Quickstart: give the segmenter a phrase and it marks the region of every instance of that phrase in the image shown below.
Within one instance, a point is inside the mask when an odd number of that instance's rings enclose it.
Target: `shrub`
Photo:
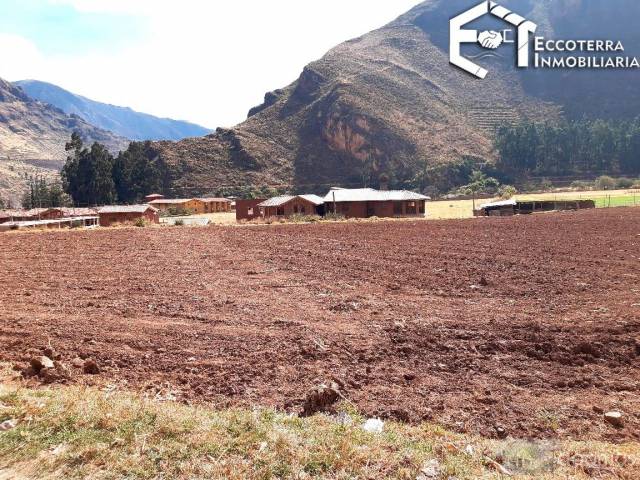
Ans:
[[[325,215],[324,219],[327,221],[344,221],[346,218],[343,214],[330,212]]]
[[[552,182],[550,180],[546,179],[545,179],[540,182],[540,190],[545,192],[553,190],[554,186]]]
[[[518,192],[518,190],[513,186],[509,185],[505,185],[500,188],[499,193],[500,197],[503,199],[508,200],[514,197]]]
[[[134,223],[134,226],[141,228],[144,228],[148,226],[148,223],[143,217],[136,219]]]
[[[585,181],[575,181],[571,183],[570,187],[575,190],[589,190],[593,189],[594,185],[594,183],[593,182]]]
[[[635,181],[629,178],[622,177],[617,180],[617,185],[616,185],[618,189],[628,189],[633,188],[634,182]]]
[[[603,175],[605,176],[601,176],[596,180],[595,184],[597,189],[602,190],[612,190],[616,188],[617,183],[615,179],[609,176]]]
[[[178,219],[174,222],[174,226],[184,226],[185,224],[184,220],[182,219]]]

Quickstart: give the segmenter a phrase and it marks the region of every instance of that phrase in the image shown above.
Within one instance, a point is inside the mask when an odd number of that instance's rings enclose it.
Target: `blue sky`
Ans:
[[[286,86],[297,79],[305,65],[321,57],[334,46],[388,23],[421,0],[232,0],[0,0],[0,77],[10,81],[34,79],[50,82],[70,91],[98,101],[128,107],[150,114],[195,122],[209,128],[232,126],[244,120],[249,109],[262,102],[265,92]]]
[[[51,3],[47,0],[0,0],[0,32],[27,37],[46,55],[66,54],[70,55],[99,50],[112,50],[144,38],[147,23],[144,17],[125,13],[105,12],[87,12],[79,11],[71,5]]]

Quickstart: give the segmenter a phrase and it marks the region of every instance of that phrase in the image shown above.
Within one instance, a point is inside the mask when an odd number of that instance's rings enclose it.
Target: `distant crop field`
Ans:
[[[516,195],[516,200],[565,200],[569,199],[582,200],[595,200],[597,208],[604,208],[640,206],[640,190],[617,190],[613,191],[596,191],[562,192]],[[427,203],[428,218],[437,220],[444,219],[461,219],[473,217],[473,200],[448,200],[446,201],[436,201]],[[498,197],[494,199],[480,199],[475,202],[477,207],[483,204],[498,200]]]

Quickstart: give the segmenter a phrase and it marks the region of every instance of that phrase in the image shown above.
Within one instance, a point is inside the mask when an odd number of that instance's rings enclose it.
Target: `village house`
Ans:
[[[100,222],[100,226],[107,227],[117,224],[122,224],[133,223],[140,219],[142,219],[150,223],[159,224],[159,215],[157,209],[149,205],[133,205],[131,206],[106,206],[99,209],[98,214]]]
[[[362,218],[379,217],[383,218],[426,217],[426,203],[429,197],[411,191],[381,191],[368,188],[358,189],[346,189],[334,188],[324,198],[326,211],[343,215],[347,218]]]
[[[324,200],[320,197],[316,195],[301,195],[293,196],[287,195],[272,198],[261,203],[258,206],[261,216],[266,218],[271,217],[289,217],[295,215],[324,215]]]
[[[166,212],[172,210],[194,214],[203,214],[223,212],[229,212],[231,209],[231,200],[224,198],[203,198],[181,199],[170,199],[163,198],[154,200],[148,203],[161,211]]]

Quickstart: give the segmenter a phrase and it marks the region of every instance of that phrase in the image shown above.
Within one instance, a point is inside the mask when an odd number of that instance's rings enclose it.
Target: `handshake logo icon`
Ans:
[[[501,32],[493,30],[479,32],[475,30],[464,30],[464,26],[486,15],[490,15],[502,19],[508,24],[517,28],[517,49],[518,67],[525,68],[529,66],[529,36],[537,31],[537,25],[530,21],[490,0],[487,0],[450,20],[450,62],[456,66],[479,78],[484,79],[489,72],[485,69],[462,56],[461,51],[462,44],[469,43],[478,43],[484,48],[493,50],[498,48],[504,43],[509,43]]]
[[[501,46],[503,42],[503,38],[501,32],[491,31],[483,31],[478,37],[478,43],[483,47],[489,49],[496,49]]]

